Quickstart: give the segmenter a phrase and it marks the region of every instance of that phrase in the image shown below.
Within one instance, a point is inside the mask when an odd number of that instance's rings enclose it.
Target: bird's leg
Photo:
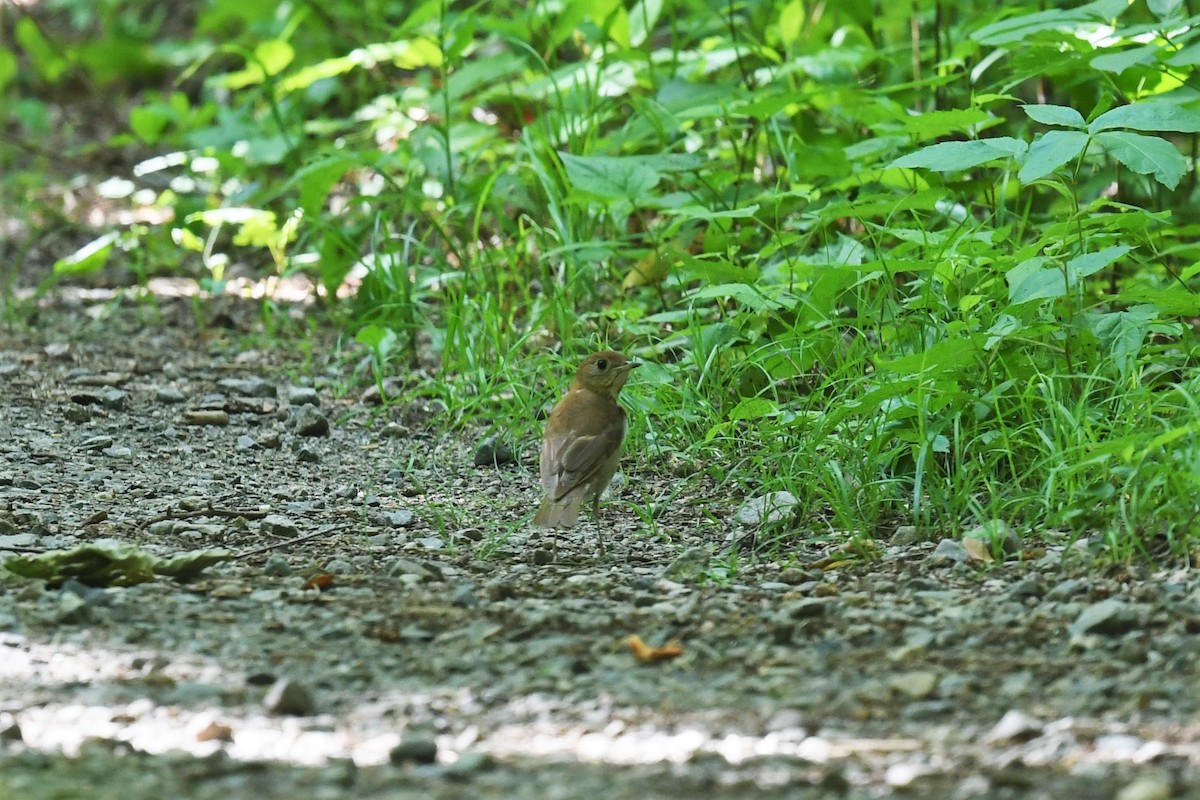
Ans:
[[[601,557],[607,555],[604,540],[603,526],[599,512],[599,491],[593,499],[593,515],[597,523],[598,541],[598,552]]]

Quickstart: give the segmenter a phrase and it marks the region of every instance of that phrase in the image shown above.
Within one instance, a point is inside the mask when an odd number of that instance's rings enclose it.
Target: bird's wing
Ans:
[[[595,472],[613,456],[620,446],[623,438],[622,426],[611,425],[597,435],[587,436],[578,436],[572,439],[561,454],[553,489],[550,493],[555,500],[560,499],[573,490],[589,481]]]

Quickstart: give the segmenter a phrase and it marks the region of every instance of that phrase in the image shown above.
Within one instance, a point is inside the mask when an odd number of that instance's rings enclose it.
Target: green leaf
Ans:
[[[1056,266],[1043,269],[1042,264],[1053,263],[1050,259],[1043,257],[1034,257],[1019,264],[1007,273],[1006,277],[1009,287],[1009,302],[1013,305],[1019,305],[1033,300],[1058,298],[1066,295],[1066,284],[1062,269]]]
[[[1028,147],[1023,141],[1010,137],[997,137],[983,140],[959,142],[947,142],[931,145],[916,152],[899,158],[888,164],[886,168],[925,168],[944,172],[964,170],[990,162],[1022,155]]]
[[[760,397],[749,397],[744,399],[730,411],[728,417],[729,421],[752,420],[767,418],[779,415],[779,407],[774,401]]]
[[[566,169],[568,179],[572,186],[603,198],[627,200],[636,204],[643,200],[657,185],[662,177],[659,172],[646,165],[641,159],[625,157],[597,156],[577,156],[560,151],[560,156]]]
[[[1089,24],[1111,22],[1129,6],[1127,0],[1098,0],[1075,9],[1053,9],[1009,18],[980,28],[971,34],[971,38],[983,44],[996,45],[1022,41],[1039,32],[1051,30],[1076,31]]]
[[[1027,184],[1049,175],[1056,169],[1079,156],[1086,148],[1089,138],[1087,134],[1079,131],[1055,131],[1047,132],[1035,141],[1022,161],[1022,165],[1017,177],[1020,181]]]
[[[1095,135],[1095,141],[1102,146],[1115,158],[1135,173],[1150,175],[1169,189],[1176,189],[1189,164],[1174,144],[1161,138],[1120,131],[1110,131]]]
[[[1029,117],[1037,122],[1048,125],[1054,125],[1082,129],[1086,127],[1086,120],[1076,109],[1065,106],[1043,104],[1039,105],[1025,104],[1021,107]]]
[[[880,370],[903,375],[915,375],[920,374],[926,377],[950,371],[958,371],[963,367],[974,363],[977,356],[973,342],[956,339],[947,339],[921,351],[889,360],[877,359],[875,364]]]
[[[6,49],[0,49],[0,93],[5,89],[17,74],[18,66],[18,62],[16,57],[13,53]]]
[[[629,31],[628,44],[633,47],[640,47],[646,40],[654,28],[662,11],[663,0],[638,0],[629,13]]]
[[[1162,21],[1168,21],[1178,16],[1185,0],[1147,0],[1147,6],[1152,13]]]
[[[1072,287],[1076,284],[1078,279],[1089,276],[1099,271],[1130,252],[1134,248],[1124,245],[1115,245],[1094,253],[1086,253],[1078,256],[1067,262],[1067,268]]]
[[[756,311],[781,310],[787,308],[786,304],[765,295],[756,287],[743,283],[725,283],[701,288],[689,296],[693,299],[733,299],[750,309]]]
[[[1122,377],[1127,377],[1135,366],[1135,362],[1152,322],[1158,317],[1157,311],[1147,306],[1142,306],[1124,311],[1087,315],[1085,323],[1101,343],[1105,344]]]
[[[118,238],[118,233],[114,231],[103,235],[93,240],[70,255],[58,260],[53,267],[54,275],[79,275],[95,273],[104,267]]]
[[[903,118],[902,123],[905,129],[920,139],[934,138],[957,132],[966,132],[979,127],[986,122],[1001,122],[998,118],[987,112],[976,108],[936,111]]]
[[[60,49],[45,38],[31,16],[26,14],[19,16],[14,27],[15,39],[25,52],[37,73],[49,83],[55,83],[69,67],[69,63],[60,54]]]
[[[783,6],[780,12],[779,25],[779,31],[780,39],[784,47],[790,47],[799,39],[806,15],[803,0],[792,0]]]
[[[349,155],[335,154],[320,159],[304,166],[294,175],[294,182],[300,186],[300,206],[308,217],[318,215],[326,200],[332,187],[351,169],[359,162]]]
[[[1089,124],[1088,131],[1093,134],[1110,129],[1123,128],[1143,131],[1160,132],[1166,131],[1191,133],[1200,132],[1200,112],[1165,101],[1149,101],[1115,108],[1099,116]]]
[[[1114,52],[1108,52],[1093,58],[1089,63],[1091,67],[1098,70],[1120,74],[1132,67],[1140,65],[1147,65],[1153,63],[1162,47],[1158,44],[1143,45]]]
[[[134,546],[124,545],[114,542],[92,542],[71,549],[52,551],[35,555],[17,555],[4,560],[4,567],[15,574],[59,584],[71,577],[90,586],[129,586],[150,581],[158,574],[183,580],[193,577],[208,566],[233,558],[229,551],[217,549],[192,551],[175,555],[165,560]]]

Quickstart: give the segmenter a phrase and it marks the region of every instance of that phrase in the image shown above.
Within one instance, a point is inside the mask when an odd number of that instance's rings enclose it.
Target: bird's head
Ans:
[[[631,370],[639,366],[640,362],[632,362],[620,353],[613,351],[603,351],[589,356],[580,364],[572,384],[573,389],[583,388],[616,399],[627,379]]]

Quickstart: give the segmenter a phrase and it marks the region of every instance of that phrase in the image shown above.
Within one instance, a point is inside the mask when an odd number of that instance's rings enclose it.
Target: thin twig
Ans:
[[[327,526],[317,531],[287,540],[266,545],[241,552],[231,557],[235,560],[285,547],[349,528],[349,525],[342,524]]]

